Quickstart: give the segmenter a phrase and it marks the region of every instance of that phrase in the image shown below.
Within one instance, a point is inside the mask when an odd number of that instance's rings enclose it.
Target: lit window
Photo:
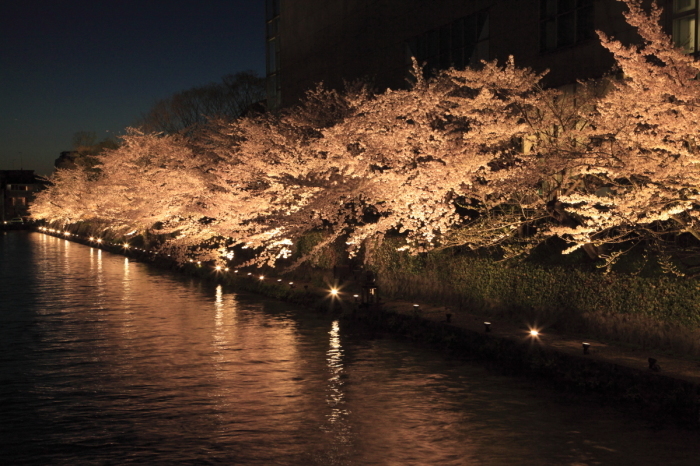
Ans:
[[[542,51],[546,51],[573,45],[591,38],[594,34],[593,19],[593,0],[541,0],[540,7],[540,47]]]
[[[696,0],[674,0],[672,12],[673,18],[673,29],[672,31],[674,43],[681,48],[687,53],[693,53],[698,50],[697,37],[697,4]]]

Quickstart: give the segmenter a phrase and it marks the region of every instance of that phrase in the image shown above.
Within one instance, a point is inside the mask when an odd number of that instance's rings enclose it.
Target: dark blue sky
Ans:
[[[111,134],[120,134],[156,101],[181,90],[219,80],[225,74],[252,69],[264,77],[264,0],[50,0],[3,1],[0,10],[0,169],[33,169],[42,174],[49,174],[60,151],[70,150],[73,134],[79,131],[94,131],[100,139]]]

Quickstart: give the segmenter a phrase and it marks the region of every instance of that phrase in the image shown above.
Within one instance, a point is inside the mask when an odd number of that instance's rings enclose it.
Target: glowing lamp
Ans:
[[[227,273],[229,270],[229,268],[227,267],[224,269]]]
[[[535,329],[531,329],[529,333],[531,337],[538,337],[539,335],[539,331]]]
[[[218,265],[214,268],[218,271],[222,270],[221,269],[221,266],[218,266]]]
[[[583,353],[584,355],[588,355],[589,353],[590,344],[585,342],[582,343]]]
[[[491,332],[491,322],[484,322],[485,332]]]
[[[100,238],[99,238],[95,241],[98,243],[102,243],[103,240]]]
[[[264,278],[264,275],[260,275],[259,277],[259,281],[260,279],[261,281],[264,280],[265,276]]]
[[[336,296],[338,295],[338,289],[334,288],[330,290],[331,295]]]

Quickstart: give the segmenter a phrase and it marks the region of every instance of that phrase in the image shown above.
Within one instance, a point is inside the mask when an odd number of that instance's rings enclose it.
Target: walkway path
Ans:
[[[584,340],[590,345],[587,356],[583,354],[583,340],[570,336],[561,335],[549,330],[542,330],[535,339],[530,333],[530,329],[525,326],[518,326],[511,323],[492,321],[490,327],[491,334],[496,337],[518,340],[531,339],[536,344],[579,357],[602,361],[640,370],[649,371],[649,357],[656,359],[660,375],[684,380],[700,386],[700,362],[696,361],[659,355],[652,351],[647,351],[608,344],[593,340]],[[423,318],[433,321],[446,321],[446,313],[452,314],[449,324],[475,332],[485,332],[484,319],[464,312],[457,312],[445,307],[430,306],[423,304],[419,304],[419,315]],[[415,314],[414,303],[403,301],[393,301],[384,304],[385,309],[391,311],[403,314]]]

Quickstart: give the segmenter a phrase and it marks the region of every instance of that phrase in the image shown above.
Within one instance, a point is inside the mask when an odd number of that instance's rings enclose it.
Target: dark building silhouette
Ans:
[[[613,56],[600,45],[596,29],[628,43],[638,39],[634,30],[626,23],[622,14],[626,7],[617,0],[267,0],[267,85],[268,107],[274,109],[294,104],[319,81],[332,88],[342,88],[345,81],[370,78],[378,90],[405,87],[412,57],[425,64],[428,74],[431,70],[478,65],[482,59],[504,61],[513,54],[517,66],[532,68],[536,71],[551,70],[544,81],[544,85],[556,87],[573,83],[580,79],[600,78],[613,67]],[[662,0],[665,25],[678,44],[691,53],[698,50],[697,18],[700,0]]]
[[[12,221],[13,219],[26,218],[28,215],[28,208],[34,197],[34,193],[42,187],[43,183],[38,179],[33,170],[0,170],[0,221],[4,223]]]

